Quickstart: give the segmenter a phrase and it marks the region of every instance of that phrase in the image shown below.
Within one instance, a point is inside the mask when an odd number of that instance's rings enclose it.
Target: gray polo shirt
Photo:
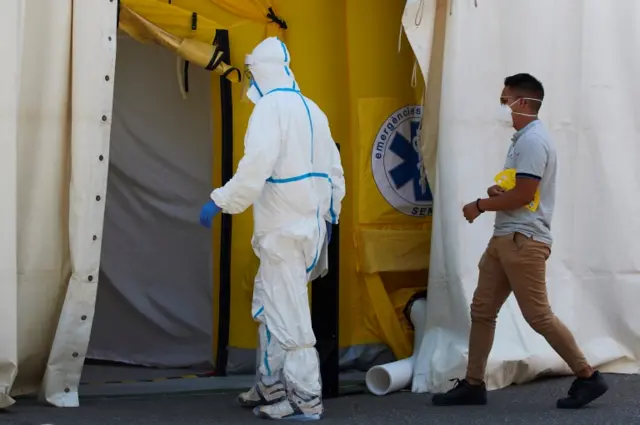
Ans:
[[[540,200],[538,208],[534,213],[525,207],[516,210],[496,212],[494,232],[495,236],[503,236],[516,232],[521,233],[538,241],[552,245],[552,238],[550,230],[555,200],[557,159],[555,146],[552,141],[549,133],[540,120],[536,120],[514,134],[506,159],[504,169],[516,169],[516,176],[539,179]]]

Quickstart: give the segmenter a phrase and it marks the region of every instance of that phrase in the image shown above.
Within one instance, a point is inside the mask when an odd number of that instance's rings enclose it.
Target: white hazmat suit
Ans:
[[[284,43],[274,36],[260,43],[246,59],[251,82],[247,95],[255,104],[246,132],[244,154],[233,177],[228,183],[212,192],[211,197],[224,213],[239,214],[253,204],[254,221],[253,248],[261,263],[255,280],[252,307],[253,318],[259,323],[259,373],[261,377],[252,394],[241,396],[241,404],[256,406],[256,414],[273,419],[282,419],[302,414],[319,418],[322,413],[320,374],[308,299],[307,282],[326,273],[326,222],[337,224],[345,191],[343,170],[338,149],[332,138],[327,117],[315,103],[302,95],[289,66],[290,56]]]

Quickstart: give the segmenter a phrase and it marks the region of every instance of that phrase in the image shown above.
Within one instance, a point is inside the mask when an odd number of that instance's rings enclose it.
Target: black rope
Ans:
[[[183,70],[183,77],[184,89],[185,93],[189,93],[189,68],[190,62],[185,60]]]
[[[282,29],[287,29],[287,25],[286,21],[276,15],[272,8],[270,7],[266,16],[270,21],[271,22],[275,23]]]
[[[221,77],[225,78],[231,73],[235,71],[238,77],[238,81],[242,81],[242,77],[241,73],[239,69],[234,67],[231,67],[222,73]]]

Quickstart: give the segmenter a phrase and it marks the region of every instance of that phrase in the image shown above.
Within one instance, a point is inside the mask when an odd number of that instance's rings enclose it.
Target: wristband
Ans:
[[[485,210],[481,209],[480,204],[480,200],[482,199],[478,198],[476,201],[476,207],[479,213],[481,213],[481,214],[485,212]]]

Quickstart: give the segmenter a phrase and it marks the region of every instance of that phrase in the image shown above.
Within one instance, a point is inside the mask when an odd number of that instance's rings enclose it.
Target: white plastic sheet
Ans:
[[[542,81],[547,92],[540,116],[551,131],[558,149],[559,167],[557,198],[552,228],[555,240],[548,268],[548,286],[552,308],[574,333],[589,361],[606,372],[638,373],[640,366],[640,315],[636,306],[640,295],[640,198],[634,194],[640,193],[639,109],[637,102],[640,89],[636,81],[640,71],[640,57],[632,53],[640,50],[640,3],[634,0],[605,1],[597,0],[507,0],[473,1],[452,0],[447,18],[437,156],[437,173],[427,314],[427,329],[414,372],[413,391],[442,390],[447,388],[449,378],[465,376],[470,300],[477,281],[477,263],[492,233],[493,214],[485,214],[471,226],[462,218],[461,205],[483,195],[503,163],[511,134],[497,128],[490,112],[495,109],[505,76],[521,72],[531,73]],[[542,338],[531,330],[525,322],[514,300],[510,298],[499,315],[495,344],[489,360],[486,380],[490,389],[527,381],[542,373],[570,373],[567,367]]]
[[[176,79],[176,56],[169,51],[153,44],[142,44],[126,36],[120,36],[118,44],[109,173],[98,297],[88,357],[150,366],[179,367],[209,363],[212,356],[212,290],[210,273],[211,233],[199,225],[198,219],[201,205],[208,199],[211,188],[211,144],[212,138],[211,73],[193,65],[188,72],[189,94],[183,100]]]

